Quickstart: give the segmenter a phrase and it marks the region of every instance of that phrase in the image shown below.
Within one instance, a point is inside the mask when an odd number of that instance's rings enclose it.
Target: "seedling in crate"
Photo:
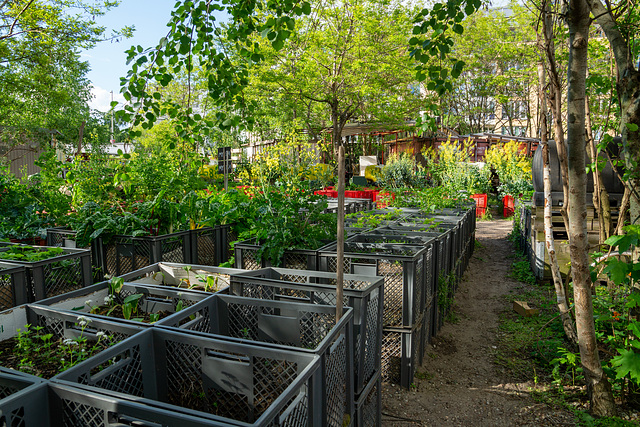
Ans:
[[[112,344],[110,339],[102,330],[96,333],[97,340],[91,341],[85,336],[85,331],[91,321],[88,317],[79,316],[75,324],[80,327],[80,335],[74,338],[55,338],[53,333],[48,333],[43,326],[33,326],[29,324],[18,330],[17,334],[13,337],[0,343],[0,365],[42,377],[47,379],[75,365],[108,347]]]
[[[121,311],[123,318],[127,320],[140,321],[144,321],[144,317],[132,317],[138,314],[139,301],[144,295],[140,293],[129,295],[122,299],[120,295],[124,285],[124,280],[119,277],[110,278],[109,285],[109,294],[105,297],[103,305],[93,305],[91,300],[85,301],[85,305],[80,307],[75,307],[74,310],[82,310],[87,305],[91,314],[102,314],[107,316],[111,316],[117,311]],[[152,323],[159,320],[159,315],[155,316],[150,316]]]

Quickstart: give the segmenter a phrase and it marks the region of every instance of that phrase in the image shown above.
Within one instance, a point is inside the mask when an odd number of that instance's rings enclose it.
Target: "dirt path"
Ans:
[[[514,384],[503,381],[493,362],[492,352],[496,349],[499,313],[508,308],[502,297],[519,284],[507,276],[512,260],[513,249],[507,238],[512,226],[511,221],[504,220],[477,222],[476,237],[483,246],[476,250],[457,292],[455,299],[455,312],[458,318],[457,323],[446,323],[433,343],[427,347],[424,364],[419,368],[414,390],[406,391],[396,386],[384,385],[382,397],[383,426],[550,426],[573,425],[572,417],[562,412],[556,413],[544,405],[536,403],[529,395],[528,391],[532,384]]]

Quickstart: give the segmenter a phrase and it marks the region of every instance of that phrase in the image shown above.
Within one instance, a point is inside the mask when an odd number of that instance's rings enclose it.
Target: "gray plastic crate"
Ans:
[[[44,384],[42,380],[36,377],[21,374],[11,370],[0,367],[0,425],[13,427],[24,426],[38,426],[43,424],[39,423],[42,409],[41,403],[38,399],[32,400],[31,398]]]
[[[384,328],[383,335],[381,373],[383,381],[398,384],[404,388],[409,389],[413,379],[416,369],[422,363],[422,357],[424,329],[421,319],[411,328]]]
[[[353,418],[354,393],[353,388],[353,309],[346,307],[340,321],[336,323],[336,308],[331,306],[289,302],[271,301],[226,295],[216,295],[159,322],[157,326],[198,333],[202,336],[233,340],[249,344],[256,343],[274,348],[319,355],[321,359],[322,397],[325,425],[329,426],[342,427],[346,415],[349,419]]]
[[[258,256],[258,252],[261,247],[252,240],[245,241],[236,243],[234,247],[235,255],[235,264],[236,268],[248,270],[256,270],[261,268],[273,266],[270,261],[263,256],[260,260]],[[284,251],[281,267],[290,269],[305,270],[317,270],[317,250],[307,249],[291,249]]]
[[[4,399],[0,406],[6,426],[43,427],[95,426],[169,426],[216,427],[229,426],[229,423],[216,422],[176,413],[150,406],[108,396],[64,384],[52,382],[45,382],[28,387]]]
[[[344,246],[344,273],[364,274],[370,276],[383,276],[385,280],[383,326],[398,327],[413,325],[420,317],[424,309],[424,300],[426,283],[425,278],[425,256],[428,250],[418,239],[414,240],[410,243],[373,243],[377,239],[360,234],[347,239]],[[335,272],[337,268],[336,243],[322,248],[319,252],[319,262],[320,270],[325,271]]]
[[[343,305],[354,308],[354,391],[360,393],[369,380],[380,370],[382,329],[381,319],[382,315],[382,304],[384,297],[383,286],[384,278],[359,275],[344,274],[344,298]],[[272,268],[266,268],[232,276],[230,292],[235,295],[266,300],[290,301],[336,306],[336,273]]]
[[[2,311],[28,302],[28,295],[26,277],[26,271],[25,266],[3,262],[0,262],[0,311]]]
[[[171,313],[168,317],[173,315],[181,309],[188,307],[210,296],[210,293],[158,286],[130,283],[125,283],[120,293],[115,295],[117,305],[123,303],[125,297],[136,294],[142,294],[137,307],[138,313],[145,314],[163,312]],[[93,317],[135,325],[140,325],[142,322],[89,313],[91,309],[85,302],[91,301],[90,305],[105,305],[105,300],[110,294],[109,282],[103,282],[98,284],[41,301],[37,304],[50,307],[60,310],[65,310],[77,313],[89,314]]]
[[[380,427],[382,415],[381,412],[381,396],[382,392],[381,387],[381,375],[379,371],[374,378],[369,382],[361,394],[356,398],[355,417],[355,427]]]
[[[174,332],[160,328],[150,328],[143,332],[58,375],[54,381],[75,385],[88,390],[170,411],[176,415],[183,414],[206,421],[226,422],[230,425],[252,425],[259,426],[276,425],[299,426],[322,425],[321,412],[317,379],[320,362],[319,356],[236,343]]]
[[[0,341],[7,340],[16,336],[19,329],[23,331],[26,324],[43,328],[43,332],[52,334],[52,340],[67,339],[74,339],[81,336],[90,341],[97,341],[99,332],[105,333],[105,338],[109,344],[115,344],[146,329],[140,324],[135,326],[124,324],[118,322],[96,318],[91,318],[88,325],[84,328],[79,325],[78,314],[66,312],[31,304],[16,307],[0,313]],[[0,366],[3,358],[0,354]]]
[[[188,289],[195,292],[205,292],[209,293],[225,291],[229,285],[231,275],[241,273],[247,270],[201,265],[169,263],[157,263],[120,276],[127,282],[152,285],[157,286],[166,286],[174,288]],[[204,289],[204,285],[208,282],[208,286],[214,285],[213,289]]]
[[[31,262],[15,260],[8,261],[13,264],[23,265],[25,268],[29,302],[37,301],[87,286],[92,283],[90,254],[88,250],[82,249],[63,248],[64,254],[44,260]],[[50,248],[39,246],[33,246],[35,250],[45,251]],[[0,259],[1,252],[7,250],[0,247]]]
[[[114,235],[107,244],[102,237],[94,240],[101,262],[102,269],[107,276],[119,276],[158,262],[192,263],[191,254],[191,230],[156,236],[147,236],[135,237],[127,235]]]

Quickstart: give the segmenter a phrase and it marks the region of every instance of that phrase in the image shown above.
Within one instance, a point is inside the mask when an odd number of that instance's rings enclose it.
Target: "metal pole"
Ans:
[[[345,165],[344,146],[340,145],[338,149],[338,198],[337,221],[337,259],[336,308],[336,322],[340,319],[342,315],[344,271],[344,224],[345,180]]]

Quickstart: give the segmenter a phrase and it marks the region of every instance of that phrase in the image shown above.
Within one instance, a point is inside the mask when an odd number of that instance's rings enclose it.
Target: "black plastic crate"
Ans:
[[[236,268],[247,270],[256,270],[262,268],[273,266],[270,261],[263,256],[259,260],[258,253],[261,247],[252,240],[245,241],[236,243],[234,247],[235,255],[235,264]],[[302,270],[317,270],[317,257],[318,251],[309,249],[290,249],[284,251],[283,259],[280,266],[274,266],[284,268]]]
[[[159,408],[115,398],[65,384],[53,382],[46,382],[30,386],[4,399],[0,404],[0,409],[7,426],[42,427],[99,426],[172,426],[214,427],[229,426],[228,423],[216,422],[182,414],[178,414]]]
[[[220,231],[222,248],[221,255],[221,263],[227,262],[234,257],[234,244],[238,239],[238,235],[234,228],[236,224],[226,224],[218,226]]]
[[[159,262],[192,263],[191,230],[156,236],[147,236],[135,237],[127,235],[114,235],[107,244],[101,237],[93,241],[93,245],[97,246],[97,250],[101,261],[101,268],[108,277],[119,276],[152,264]]]
[[[241,273],[247,270],[201,265],[169,263],[157,263],[120,276],[125,282],[132,283],[146,284],[157,286],[166,286],[174,288],[188,289],[192,291],[212,293],[224,291],[228,288],[231,275]]]
[[[88,250],[82,249],[63,248],[64,254],[44,260],[31,262],[11,259],[10,263],[24,266],[25,268],[29,302],[39,301],[39,300],[64,293],[87,286],[92,283],[90,254]],[[34,250],[45,251],[51,248],[39,246],[33,246]],[[0,247],[0,252],[7,250]]]
[[[421,320],[411,328],[384,328],[383,333],[382,354],[381,373],[383,381],[398,384],[404,388],[409,389],[412,383],[416,369],[422,362],[422,357],[424,328]]]
[[[52,341],[63,339],[75,339],[81,336],[91,342],[100,341],[113,345],[146,329],[142,324],[136,325],[124,324],[110,320],[106,320],[58,310],[47,307],[31,304],[16,307],[0,313],[0,342],[17,336],[19,330],[24,330],[26,325],[43,328],[41,333],[52,333]],[[88,322],[82,326],[81,321]],[[99,338],[99,334],[104,336]]]
[[[228,339],[249,344],[256,343],[274,348],[319,355],[321,359],[322,402],[324,425],[342,427],[344,419],[353,419],[354,392],[353,387],[353,309],[346,307],[340,320],[336,323],[336,307],[330,306],[291,302],[271,301],[226,295],[216,295],[157,323],[157,326],[197,333],[204,337],[211,337],[219,339]]]
[[[382,407],[381,400],[382,391],[381,388],[381,375],[379,371],[374,378],[372,378],[360,395],[356,397],[355,418],[355,427],[381,427],[381,417],[382,419],[381,408]]]
[[[46,230],[47,234],[46,241],[48,246],[58,247],[77,248],[76,240],[77,232],[63,227],[54,227]],[[102,262],[98,249],[96,245],[91,245],[87,247],[80,247],[80,249],[87,249],[90,251],[91,259],[93,282],[98,282],[104,280],[104,273],[101,266]]]
[[[13,264],[4,262],[0,262],[0,311],[2,311],[29,302],[26,277],[26,268],[21,265]]]
[[[344,246],[344,273],[361,274],[371,276],[383,276],[385,280],[383,326],[396,327],[411,326],[419,319],[424,309],[424,300],[426,284],[426,273],[425,256],[429,250],[422,243],[419,239],[405,239],[408,243],[376,243],[380,238],[359,234],[346,240]],[[333,272],[337,271],[336,243],[324,247],[319,252],[319,264],[320,270]]]
[[[344,298],[343,305],[354,308],[354,391],[360,393],[369,380],[380,370],[382,329],[381,321],[384,295],[383,288],[383,278],[358,275],[344,274]],[[272,268],[266,268],[232,276],[230,292],[235,295],[266,300],[291,301],[336,306],[336,273]]]
[[[139,325],[143,322],[90,313],[92,306],[96,305],[101,306],[106,305],[107,298],[114,297],[116,304],[122,304],[127,297],[136,294],[142,295],[137,302],[137,310],[140,315],[163,312],[169,313],[168,318],[183,309],[212,296],[209,293],[158,286],[130,283],[125,283],[118,294],[111,295],[109,282],[104,281],[98,284],[41,301],[37,304],[50,307],[60,310],[65,310],[80,313],[107,320],[135,325]]]
[[[177,416],[181,414],[200,418],[202,422],[215,421],[232,425],[276,425],[299,426],[322,425],[320,391],[317,380],[320,361],[319,356],[204,338],[159,328],[150,328],[143,332],[58,375],[54,380],[129,401],[133,401],[172,412]]]

